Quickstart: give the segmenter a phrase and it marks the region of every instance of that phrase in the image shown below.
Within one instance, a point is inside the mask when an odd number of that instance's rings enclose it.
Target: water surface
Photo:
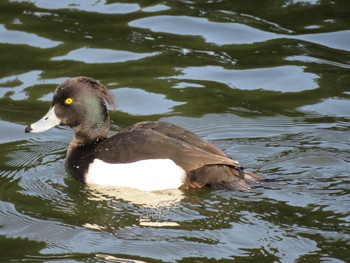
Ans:
[[[94,1],[3,0],[0,4],[0,255],[0,261],[57,262],[222,262],[348,262],[350,257],[350,141],[349,136],[350,78],[350,4],[346,1],[256,1]],[[69,128],[60,127],[41,134],[24,134],[25,126],[37,120],[48,110],[55,87],[67,78],[78,75],[90,76],[104,83],[117,98],[118,111],[111,112],[112,133],[142,120],[159,120],[178,124],[213,142],[248,169],[265,176],[266,182],[247,192],[231,192],[205,189],[186,192],[174,191],[146,193],[130,189],[108,189],[88,187],[68,176],[64,168],[66,149],[73,133]]]

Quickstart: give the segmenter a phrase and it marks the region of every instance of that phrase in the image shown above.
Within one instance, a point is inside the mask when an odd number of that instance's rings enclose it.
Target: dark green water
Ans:
[[[346,0],[273,1],[269,0],[184,1],[0,0],[0,262],[130,262],[118,258],[153,262],[349,262],[350,254],[350,30],[350,2]],[[86,75],[97,79],[110,88],[117,98],[119,110],[111,113],[113,132],[140,120],[163,120],[188,128],[219,146],[249,169],[266,176],[266,183],[248,192],[231,192],[206,189],[188,192],[179,197],[176,193],[149,194],[120,189],[113,193],[86,187],[67,175],[64,167],[65,151],[73,133],[67,128],[57,128],[42,134],[24,134],[24,126],[37,120],[48,110],[54,89],[63,80],[76,75]]]

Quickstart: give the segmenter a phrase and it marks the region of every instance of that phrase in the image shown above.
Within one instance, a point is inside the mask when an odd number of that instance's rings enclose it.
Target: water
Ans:
[[[0,4],[0,251],[0,262],[197,262],[350,262],[350,142],[349,138],[350,76],[350,3],[346,1],[256,1],[94,1],[2,0]],[[111,112],[112,132],[142,120],[163,120],[183,126],[211,141],[238,160],[248,169],[264,175],[267,182],[247,192],[231,192],[206,189],[184,192],[174,191],[146,193],[128,189],[108,189],[87,187],[68,176],[64,168],[65,151],[73,133],[69,128],[57,128],[42,134],[24,134],[24,126],[39,119],[49,108],[54,89],[62,81],[75,75],[87,75],[104,83],[116,95],[119,111]]]

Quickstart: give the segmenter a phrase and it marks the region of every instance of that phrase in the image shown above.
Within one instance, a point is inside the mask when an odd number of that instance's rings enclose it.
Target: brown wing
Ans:
[[[131,130],[142,129],[149,129],[157,132],[167,136],[174,139],[179,140],[194,146],[205,151],[222,156],[227,156],[224,152],[216,146],[212,144],[195,134],[179,126],[170,123],[162,122],[155,122],[148,121],[144,122],[140,122],[133,125],[127,128]]]
[[[106,162],[115,163],[115,162],[122,163],[133,162],[145,159],[163,159],[167,158],[172,160],[187,171],[197,169],[206,165],[215,164],[223,164],[235,167],[239,166],[238,162],[227,157],[220,149],[190,132],[178,126],[161,122],[157,123],[153,122],[138,123],[126,129],[114,136],[103,142],[98,146],[97,151],[105,149],[107,145],[114,145],[108,149],[110,155],[98,157]],[[104,142],[109,142],[108,144]]]

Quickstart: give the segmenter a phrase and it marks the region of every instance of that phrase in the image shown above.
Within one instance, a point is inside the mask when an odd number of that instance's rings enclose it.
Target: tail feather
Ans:
[[[263,179],[262,175],[258,175],[248,171],[244,170],[240,167],[234,167],[223,165],[207,165],[196,170],[190,171],[187,176],[188,188],[202,187],[206,185],[209,185],[217,189],[223,189],[232,191],[235,190],[241,190],[245,191],[251,189],[251,187],[260,183]],[[186,186],[183,188],[186,189]]]
[[[244,181],[249,184],[251,185],[260,184],[264,178],[263,177],[263,176],[247,171],[244,171]]]

